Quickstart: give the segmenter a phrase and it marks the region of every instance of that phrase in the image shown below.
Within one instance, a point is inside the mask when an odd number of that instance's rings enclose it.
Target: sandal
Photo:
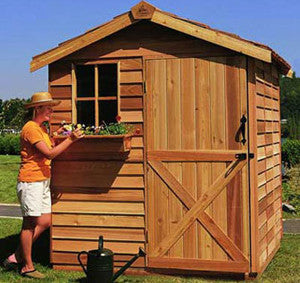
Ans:
[[[31,278],[41,279],[45,278],[45,275],[41,273],[35,269],[34,270],[23,272],[20,273],[21,276]]]
[[[17,271],[18,269],[18,263],[16,262],[12,262],[7,259],[6,258],[3,262],[3,265],[5,269],[9,271],[12,270]]]

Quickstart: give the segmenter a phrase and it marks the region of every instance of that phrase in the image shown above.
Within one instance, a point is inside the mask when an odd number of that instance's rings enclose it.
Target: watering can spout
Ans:
[[[127,269],[140,257],[145,257],[146,253],[145,254],[144,248],[143,250],[140,246],[139,251],[136,255],[135,254],[133,258],[122,267],[113,275],[113,280],[111,281],[114,281]]]

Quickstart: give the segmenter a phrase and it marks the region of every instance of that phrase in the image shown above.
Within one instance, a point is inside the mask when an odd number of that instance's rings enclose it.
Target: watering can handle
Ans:
[[[80,265],[82,268],[86,275],[88,275],[87,272],[87,270],[84,266],[80,258],[82,254],[87,254],[87,255],[89,254],[85,251],[81,251],[77,256],[78,262],[79,260]]]
[[[99,253],[101,249],[102,251],[103,247],[103,236],[99,236],[98,245],[98,247]]]

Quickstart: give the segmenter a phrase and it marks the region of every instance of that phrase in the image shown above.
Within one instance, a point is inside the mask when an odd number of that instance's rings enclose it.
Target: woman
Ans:
[[[73,132],[69,137],[57,146],[53,145],[45,127],[43,126],[43,122],[49,121],[53,112],[52,107],[58,105],[60,101],[52,99],[51,94],[47,92],[39,92],[32,95],[31,102],[24,107],[34,109],[33,119],[25,124],[21,133],[21,164],[18,179],[17,192],[21,207],[23,218],[22,229],[20,235],[20,244],[15,253],[11,255],[4,261],[4,265],[8,268],[19,265],[20,269],[20,275],[33,278],[44,278],[43,274],[35,270],[32,260],[31,254],[32,250],[32,243],[51,225],[51,212],[50,179],[51,175],[50,166],[51,160],[62,152],[75,141],[83,137],[83,133],[78,129]]]

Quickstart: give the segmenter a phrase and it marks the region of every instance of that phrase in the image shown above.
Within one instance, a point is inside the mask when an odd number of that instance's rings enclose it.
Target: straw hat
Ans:
[[[33,107],[49,105],[50,106],[56,106],[62,102],[59,100],[53,100],[51,94],[47,92],[37,92],[32,95],[31,100],[29,103],[25,104],[25,108],[29,108]]]

